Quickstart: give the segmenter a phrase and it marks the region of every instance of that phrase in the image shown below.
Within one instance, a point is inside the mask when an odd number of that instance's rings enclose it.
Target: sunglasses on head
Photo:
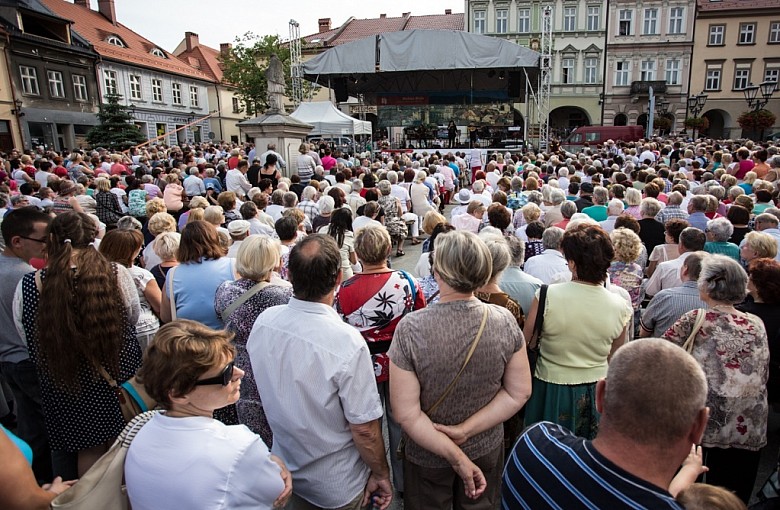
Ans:
[[[201,379],[196,381],[195,386],[208,385],[218,385],[227,386],[231,382],[234,370],[234,363],[232,360],[222,371],[221,373],[216,376],[205,379]]]

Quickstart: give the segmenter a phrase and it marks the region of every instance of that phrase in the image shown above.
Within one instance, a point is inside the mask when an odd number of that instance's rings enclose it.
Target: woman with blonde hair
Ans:
[[[740,248],[740,256],[743,263],[746,266],[755,259],[762,258],[766,258],[775,259],[778,253],[778,245],[776,239],[770,234],[762,232],[754,231],[746,234],[743,242]]]
[[[178,266],[177,253],[181,236],[178,232],[164,232],[156,237],[153,249],[155,255],[160,259],[160,263],[152,266],[149,270],[155,278],[160,289],[163,287],[167,273],[173,267]]]
[[[166,212],[159,212],[151,216],[146,226],[149,232],[153,237],[152,241],[147,244],[143,251],[144,268],[149,269],[161,262],[154,251],[155,240],[158,235],[164,232],[176,232],[176,221],[174,217]]]
[[[166,174],[164,179],[166,183],[163,193],[163,198],[168,212],[175,215],[181,214],[184,210],[184,206],[188,201],[188,197],[180,181],[179,175],[173,172],[172,173]]]
[[[178,222],[178,228],[179,230],[183,229],[186,224],[191,216],[192,212],[196,209],[203,211],[209,206],[209,202],[207,198],[197,195],[191,198],[189,202],[189,210],[185,212],[179,217]],[[202,217],[197,219],[203,219]]]
[[[301,143],[299,147],[299,153],[296,160],[296,166],[298,175],[301,179],[301,184],[305,186],[309,184],[315,172],[315,169],[317,164],[314,159],[309,153],[309,144],[305,143]]]
[[[261,437],[266,444],[272,446],[273,435],[264,413],[246,346],[252,328],[257,317],[269,307],[287,304],[292,296],[292,289],[271,284],[271,279],[281,260],[279,241],[266,236],[250,235],[242,243],[238,250],[236,261],[237,280],[224,282],[218,287],[215,295],[214,306],[218,318],[224,322],[227,330],[234,333],[233,344],[236,349],[235,365],[248,375],[242,382],[240,397],[236,406],[239,421]]]
[[[536,221],[539,221],[542,216],[542,210],[536,203],[528,203],[514,213],[514,219],[513,224],[517,227],[514,234],[525,242],[528,242],[528,237],[526,231],[529,224]],[[517,223],[521,223],[520,227]],[[518,221],[519,218],[523,221]]]
[[[430,196],[431,192],[429,188],[424,184],[427,176],[427,174],[424,170],[420,170],[415,175],[413,182],[409,188],[410,198],[412,205],[412,210],[421,220],[427,212],[435,209],[431,204]]]
[[[111,192],[111,184],[108,179],[101,177],[95,180],[96,192],[94,197],[96,204],[96,213],[99,219],[108,227],[115,227],[118,220],[124,215],[121,207],[117,195]]]
[[[642,219],[640,208],[642,200],[642,193],[635,188],[631,187],[626,190],[625,199],[627,206],[623,213],[631,216],[638,220]]]
[[[621,227],[614,229],[610,236],[614,251],[614,258],[608,269],[609,278],[611,283],[626,290],[630,296],[634,314],[633,331],[636,335],[639,322],[640,307],[642,300],[642,292],[643,270],[637,261],[642,252],[642,243],[638,235],[628,228]]]

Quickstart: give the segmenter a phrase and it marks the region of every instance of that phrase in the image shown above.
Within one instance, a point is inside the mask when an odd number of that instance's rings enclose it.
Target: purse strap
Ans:
[[[175,271],[178,266],[173,266],[168,272],[167,278],[169,276],[168,293],[171,312],[171,319],[172,321],[177,319],[174,292],[174,279]]]
[[[270,285],[270,282],[265,281],[261,281],[242,294],[229,305],[221,314],[223,321],[227,321],[230,316],[234,312],[244,303],[264,288]]]
[[[697,317],[692,330],[689,336],[686,340],[682,347],[690,354],[693,351],[694,341],[705,320],[706,310],[700,308],[697,311]]]
[[[483,303],[483,315],[480,327],[476,336],[470,347],[461,369],[436,402],[424,412],[427,414],[433,413],[438,407],[447,397],[451,392],[470,361],[482,336],[487,321],[489,307]]]
[[[536,342],[535,349],[539,349],[542,329],[544,320],[544,313],[546,302],[546,297],[548,288],[548,284],[541,284],[537,309],[532,337],[529,341],[529,344],[534,341]]]

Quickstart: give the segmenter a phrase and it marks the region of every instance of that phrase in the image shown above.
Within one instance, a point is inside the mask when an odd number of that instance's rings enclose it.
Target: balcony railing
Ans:
[[[652,87],[654,91],[654,94],[662,93],[666,92],[667,85],[665,80],[657,80],[653,81],[633,81],[631,84],[631,95],[649,95],[649,88]]]

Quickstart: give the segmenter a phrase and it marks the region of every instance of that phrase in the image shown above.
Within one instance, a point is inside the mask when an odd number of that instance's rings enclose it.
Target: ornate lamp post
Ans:
[[[698,119],[698,115],[703,109],[706,103],[708,96],[702,93],[696,96],[690,96],[687,100],[687,108],[691,113],[694,119]],[[696,120],[692,127],[693,131],[693,139],[697,138],[695,137],[698,123]]]
[[[744,97],[751,113],[743,114],[742,119],[747,116],[753,118],[747,121],[753,124],[753,130],[760,125],[760,139],[763,140],[763,137],[765,124],[759,122],[759,119],[762,114],[760,113],[768,103],[774,93],[777,89],[777,81],[764,81],[758,86],[750,84],[743,89]],[[770,116],[774,119],[770,112],[765,112],[763,116]]]

